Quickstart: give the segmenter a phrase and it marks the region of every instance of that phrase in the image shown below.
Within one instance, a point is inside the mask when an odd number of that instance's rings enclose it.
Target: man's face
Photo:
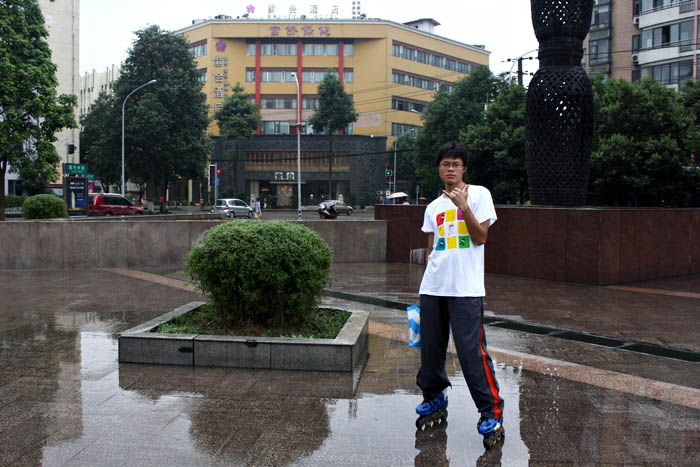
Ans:
[[[447,185],[458,185],[462,180],[466,171],[466,167],[462,164],[462,159],[459,158],[446,156],[441,161],[438,166],[441,180]]]

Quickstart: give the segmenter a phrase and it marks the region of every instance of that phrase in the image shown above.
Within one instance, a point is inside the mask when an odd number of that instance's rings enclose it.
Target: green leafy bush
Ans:
[[[29,197],[23,202],[23,216],[27,219],[35,219],[60,218],[68,216],[67,206],[63,199],[53,194],[41,194]]]
[[[329,282],[332,253],[329,247],[317,233],[307,227],[285,222],[251,222],[242,220],[224,223],[210,230],[203,240],[192,249],[185,264],[185,273],[198,283],[202,292],[210,297],[220,317],[230,322],[280,326],[304,323],[315,313],[324,288]]]
[[[26,198],[27,197],[24,197],[12,194],[8,194],[5,199],[4,206],[7,208],[18,208],[23,206],[23,203]]]

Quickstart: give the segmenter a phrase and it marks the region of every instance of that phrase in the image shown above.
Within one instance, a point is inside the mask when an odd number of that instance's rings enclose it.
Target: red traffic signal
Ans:
[[[216,172],[217,174],[221,174],[222,173],[222,169],[218,168],[217,168]]]

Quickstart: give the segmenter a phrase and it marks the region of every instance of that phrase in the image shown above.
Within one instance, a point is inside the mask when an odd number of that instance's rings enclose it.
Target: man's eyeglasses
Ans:
[[[440,162],[440,167],[444,169],[448,169],[451,167],[455,169],[460,169],[464,165],[460,162],[456,162],[452,163],[448,162]]]

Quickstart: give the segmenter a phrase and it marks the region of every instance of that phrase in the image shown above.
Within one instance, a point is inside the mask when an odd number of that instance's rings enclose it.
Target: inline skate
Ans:
[[[494,418],[489,419],[489,418],[482,416],[477,423],[477,430],[484,437],[483,444],[487,450],[494,446],[498,441],[505,437],[504,429],[502,425],[503,419],[501,418],[496,419]]]
[[[422,430],[423,428],[446,423],[448,412],[447,413],[448,400],[446,395],[447,389],[445,389],[430,401],[425,401],[416,407],[416,412],[419,416],[415,423],[418,430]]]

